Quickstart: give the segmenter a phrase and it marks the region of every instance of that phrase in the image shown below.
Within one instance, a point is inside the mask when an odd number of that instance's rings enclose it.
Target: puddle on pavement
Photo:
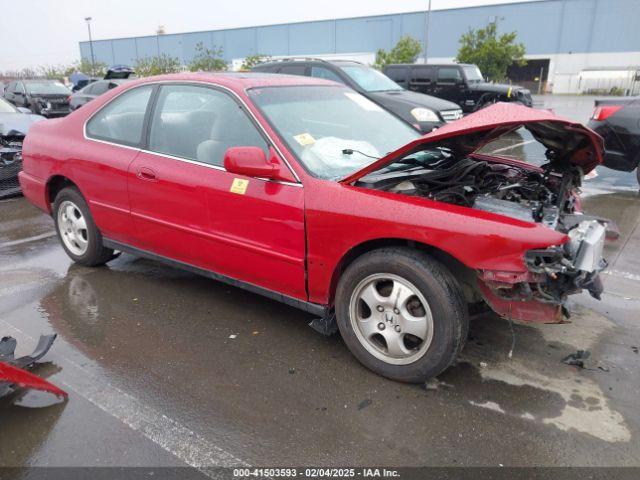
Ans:
[[[508,322],[491,316],[473,321],[469,340],[462,353],[460,362],[437,378],[440,383],[437,388],[462,389],[470,405],[499,413],[556,427],[565,431],[578,431],[607,442],[629,442],[631,434],[623,416],[611,406],[605,393],[593,377],[604,372],[586,373],[560,363],[566,353],[579,349],[592,349],[597,340],[613,326],[608,319],[588,309],[576,307],[575,324],[553,325],[514,325],[516,341],[513,359],[507,356],[512,342]]]

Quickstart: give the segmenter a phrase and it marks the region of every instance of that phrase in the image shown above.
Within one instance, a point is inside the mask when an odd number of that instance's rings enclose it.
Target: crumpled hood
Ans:
[[[26,135],[31,125],[37,122],[46,119],[40,115],[19,113],[0,113],[0,136],[15,135],[19,134]]]
[[[502,135],[522,127],[528,129],[537,141],[556,153],[550,162],[560,167],[564,162],[581,167],[586,174],[601,163],[604,150],[604,141],[598,134],[581,124],[558,116],[546,110],[539,110],[511,103],[496,103],[452,123],[446,125],[405,145],[343,179],[340,183],[351,183],[368,174],[382,168],[407,155],[423,149],[425,145],[434,144],[451,148],[457,156],[466,156],[481,148],[485,144]]]
[[[395,91],[369,92],[366,94],[368,96],[387,108],[392,109],[395,107],[405,107],[408,113],[412,108],[419,107],[423,107],[431,109],[437,112],[449,110],[455,110],[460,109],[459,105],[452,102],[428,95],[416,92],[405,90],[399,90]]]

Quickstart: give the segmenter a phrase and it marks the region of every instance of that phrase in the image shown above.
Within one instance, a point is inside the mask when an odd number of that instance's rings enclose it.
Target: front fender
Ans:
[[[345,255],[357,245],[381,239],[400,239],[416,242],[442,250],[466,266],[476,270],[490,270],[510,272],[527,272],[524,257],[526,251],[565,243],[568,239],[565,235],[538,224],[520,221],[499,215],[421,198],[386,192],[372,190],[326,181],[317,181],[305,186],[308,248],[308,285],[310,301],[327,304],[329,300],[333,273]]]

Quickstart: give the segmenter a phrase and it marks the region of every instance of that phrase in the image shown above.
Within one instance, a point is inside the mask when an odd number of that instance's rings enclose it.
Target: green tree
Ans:
[[[85,73],[83,74],[99,77],[104,77],[107,68],[107,64],[103,62],[97,61],[93,65],[90,60],[86,58],[82,58],[81,60],[73,62],[72,64],[68,65],[64,71],[65,76],[67,77],[73,73],[78,72]]]
[[[200,71],[222,71],[227,70],[227,63],[221,58],[224,50],[220,47],[214,47],[212,50],[206,47],[203,42],[199,42],[196,46],[196,54],[188,66],[189,70],[193,72]]]
[[[65,77],[66,67],[61,65],[44,65],[37,68],[37,73],[39,77],[43,77],[48,79],[61,80]]]
[[[386,65],[396,63],[414,63],[422,49],[421,43],[417,40],[409,36],[403,36],[393,48],[388,52],[382,49],[377,49],[374,65],[374,67],[382,70]]]
[[[143,77],[171,73],[175,73],[181,71],[181,62],[177,57],[173,57],[165,53],[156,56],[139,58],[134,64],[134,70],[138,76]]]
[[[505,80],[508,67],[515,62],[521,66],[526,65],[526,60],[524,59],[525,47],[522,43],[516,43],[517,32],[512,32],[497,36],[497,24],[494,20],[485,27],[477,30],[471,29],[460,37],[460,47],[456,59],[459,63],[469,63],[476,64],[487,78],[493,81]]]
[[[253,67],[261,63],[267,62],[271,60],[271,56],[260,54],[253,54],[255,55],[250,55],[245,58],[239,70],[249,70]]]

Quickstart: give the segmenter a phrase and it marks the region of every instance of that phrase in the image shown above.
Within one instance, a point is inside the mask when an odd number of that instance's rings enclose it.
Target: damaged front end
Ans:
[[[22,168],[22,142],[25,135],[13,134],[9,135],[0,135],[0,198],[18,195],[21,191],[18,179],[18,174]]]
[[[562,245],[528,251],[525,255],[525,263],[529,272],[518,274],[507,272],[481,271],[478,277],[478,287],[485,300],[495,312],[502,316],[522,321],[545,323],[558,323],[569,317],[569,311],[563,306],[568,296],[586,290],[599,301],[603,288],[599,274],[608,265],[603,256],[603,249],[606,236],[606,224],[603,220],[583,215],[568,215],[562,219],[569,227],[563,225],[559,230],[567,229],[568,241]]]
[[[492,309],[501,316],[527,322],[558,323],[569,315],[564,305],[568,296],[586,289],[599,300],[603,288],[598,274],[608,265],[602,256],[609,221],[582,214],[579,193],[584,176],[602,161],[603,140],[585,127],[554,116],[550,113],[506,104],[497,104],[440,129],[397,151],[343,180],[361,187],[424,198],[544,226],[564,235],[562,241],[548,247],[523,252],[522,271],[477,270],[476,290]],[[534,152],[538,163],[526,162],[524,145],[538,144]]]

